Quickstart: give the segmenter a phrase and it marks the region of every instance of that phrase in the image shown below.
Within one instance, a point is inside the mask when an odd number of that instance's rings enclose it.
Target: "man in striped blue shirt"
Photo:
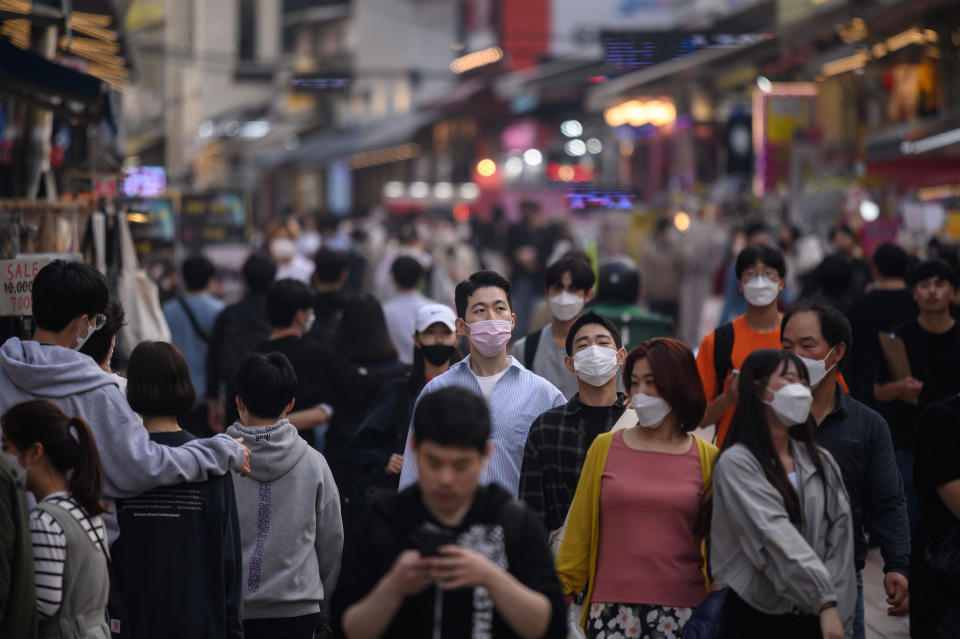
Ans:
[[[507,347],[516,319],[512,311],[511,287],[507,280],[493,271],[480,271],[456,286],[455,296],[458,318],[456,322],[458,335],[469,338],[470,354],[443,374],[430,381],[423,389],[420,396],[448,387],[458,386],[484,397],[489,405],[492,420],[491,441],[493,448],[489,465],[481,478],[481,484],[497,483],[517,496],[524,449],[530,426],[543,412],[567,403],[562,393],[548,381],[526,369],[519,361],[507,354]],[[403,490],[418,480],[418,470],[409,437],[405,448],[399,488]]]

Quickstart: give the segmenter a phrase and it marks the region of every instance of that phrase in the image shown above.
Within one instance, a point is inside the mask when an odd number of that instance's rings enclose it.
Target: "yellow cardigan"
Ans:
[[[584,586],[589,585],[583,614],[580,621],[582,627],[586,627],[595,580],[599,540],[599,511],[601,480],[612,441],[615,433],[609,432],[598,436],[588,451],[572,504],[568,515],[564,534],[556,560],[556,571],[566,594],[580,593]],[[705,492],[708,496],[711,492],[711,477],[719,451],[717,447],[695,436],[700,459]],[[706,567],[704,561],[704,573],[706,579]],[[705,555],[705,544],[701,545]]]

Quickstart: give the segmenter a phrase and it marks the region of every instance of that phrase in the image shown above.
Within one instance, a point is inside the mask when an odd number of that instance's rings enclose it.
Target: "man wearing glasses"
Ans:
[[[226,435],[195,441],[173,448],[156,444],[149,439],[140,419],[130,408],[115,378],[100,368],[94,359],[78,351],[106,322],[104,312],[109,298],[107,284],[98,270],[86,264],[55,260],[40,270],[33,284],[32,307],[36,330],[33,340],[9,339],[0,347],[0,415],[20,402],[36,399],[46,399],[59,406],[68,416],[79,416],[88,423],[96,441],[104,472],[104,492],[107,499],[131,497],[156,487],[204,480],[210,475],[222,475],[234,469],[246,475],[249,471],[249,451],[239,442]],[[111,544],[119,534],[115,516],[105,515],[105,520]]]
[[[697,356],[697,365],[708,401],[708,405],[701,426],[717,424],[716,443],[720,446],[730,424],[737,401],[737,374],[742,363],[754,351],[762,349],[778,349],[780,345],[781,314],[778,308],[779,297],[783,291],[786,272],[785,259],[780,251],[763,244],[759,244],[742,249],[735,262],[735,272],[739,288],[746,302],[747,312],[729,323],[723,324],[703,338]]]

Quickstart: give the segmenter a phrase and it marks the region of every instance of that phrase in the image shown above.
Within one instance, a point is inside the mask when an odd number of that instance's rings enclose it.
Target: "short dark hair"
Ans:
[[[916,287],[920,282],[934,277],[942,279],[948,282],[952,287],[956,288],[958,283],[956,271],[944,260],[939,258],[935,258],[921,262],[910,273],[908,279],[908,283],[911,289]]]
[[[837,234],[844,234],[852,238],[857,237],[851,227],[846,224],[841,223],[835,225],[830,229],[829,234],[829,240],[832,242]]]
[[[196,393],[191,381],[188,366],[183,356],[177,348],[168,342],[152,341],[144,341],[137,345],[130,355],[127,370],[127,399],[130,406],[134,411],[142,415],[157,416],[183,416],[194,410],[196,403]]]
[[[118,299],[110,297],[103,313],[106,319],[102,328],[92,334],[79,351],[94,359],[98,364],[104,364],[109,356],[113,339],[125,324],[125,312]]]
[[[750,223],[745,227],[744,232],[745,237],[748,239],[752,236],[760,234],[769,234],[769,229],[767,224],[761,221],[755,221]]]
[[[623,378],[625,389],[630,389],[632,372],[636,362],[643,359],[648,360],[658,393],[676,413],[682,432],[688,432],[697,428],[703,418],[707,404],[706,396],[699,375],[694,356],[690,348],[679,340],[668,338],[654,338],[644,342],[635,348],[628,354],[623,370]]]
[[[565,346],[567,355],[572,356],[574,339],[578,331],[585,326],[591,324],[597,324],[601,325],[609,331],[618,350],[623,346],[621,336],[614,323],[608,318],[599,314],[594,311],[589,311],[582,314],[571,326],[566,337]]]
[[[271,352],[266,354],[258,353],[251,354],[243,361],[236,375],[236,385],[237,393],[251,416],[260,419],[277,419],[296,394],[297,378],[293,367],[287,358],[279,352]]]
[[[215,267],[208,257],[201,255],[196,255],[188,258],[182,263],[182,272],[186,290],[191,291],[198,291],[206,288],[216,271]]]
[[[781,279],[786,275],[786,265],[784,257],[781,251],[772,247],[765,245],[753,245],[745,248],[738,254],[735,265],[735,271],[737,279],[740,280],[744,272],[759,262],[767,267],[776,269]]]
[[[468,279],[461,282],[455,287],[455,304],[458,317],[464,320],[469,298],[480,288],[491,287],[501,288],[505,293],[508,306],[513,310],[513,302],[510,282],[498,273],[491,270],[484,270],[470,275]]]
[[[407,290],[416,288],[424,274],[424,268],[417,259],[409,256],[401,256],[395,259],[391,267],[391,274],[396,284],[399,288]]]
[[[489,410],[486,401],[481,397],[461,387],[449,387],[423,395],[419,400],[413,418],[413,436],[418,446],[427,441],[443,446],[462,448],[475,448],[483,453],[490,437],[491,425]]]
[[[872,257],[872,261],[878,272],[881,277],[890,278],[905,278],[910,268],[910,256],[904,249],[895,243],[885,242],[877,247],[874,252]]]
[[[257,294],[264,293],[275,279],[277,269],[275,264],[272,260],[265,256],[257,254],[251,254],[244,263],[242,271],[245,282],[249,292]]]
[[[266,308],[268,319],[273,328],[286,328],[292,326],[297,311],[312,309],[314,301],[314,294],[304,282],[290,278],[274,281],[267,290],[266,297]]]
[[[789,321],[795,314],[803,312],[812,312],[816,314],[819,321],[821,334],[829,346],[833,347],[842,342],[846,347],[846,352],[849,353],[852,346],[852,329],[849,320],[832,304],[824,297],[817,295],[799,299],[783,317],[781,325],[781,336]]]
[[[548,267],[545,272],[545,286],[548,290],[552,286],[561,284],[564,273],[570,272],[573,289],[588,291],[592,289],[596,281],[596,276],[587,256],[581,253],[566,254]]]
[[[81,315],[91,317],[103,312],[109,300],[109,292],[105,278],[96,268],[85,263],[54,260],[39,271],[34,281],[32,291],[32,313],[37,327],[47,331],[60,332],[75,318]]]
[[[329,284],[337,282],[348,269],[349,261],[346,253],[328,248],[321,247],[317,252],[314,258],[315,269],[314,276],[318,281]]]

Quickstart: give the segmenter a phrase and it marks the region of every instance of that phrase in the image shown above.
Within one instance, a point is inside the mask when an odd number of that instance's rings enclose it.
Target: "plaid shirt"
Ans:
[[[538,417],[531,426],[525,448],[519,486],[519,498],[544,521],[548,532],[557,529],[564,523],[577,486],[587,451],[593,441],[587,441],[586,416],[577,394],[566,404],[547,411]],[[625,393],[618,393],[618,402],[609,408],[605,431],[609,431],[623,414],[623,406],[627,399]]]

